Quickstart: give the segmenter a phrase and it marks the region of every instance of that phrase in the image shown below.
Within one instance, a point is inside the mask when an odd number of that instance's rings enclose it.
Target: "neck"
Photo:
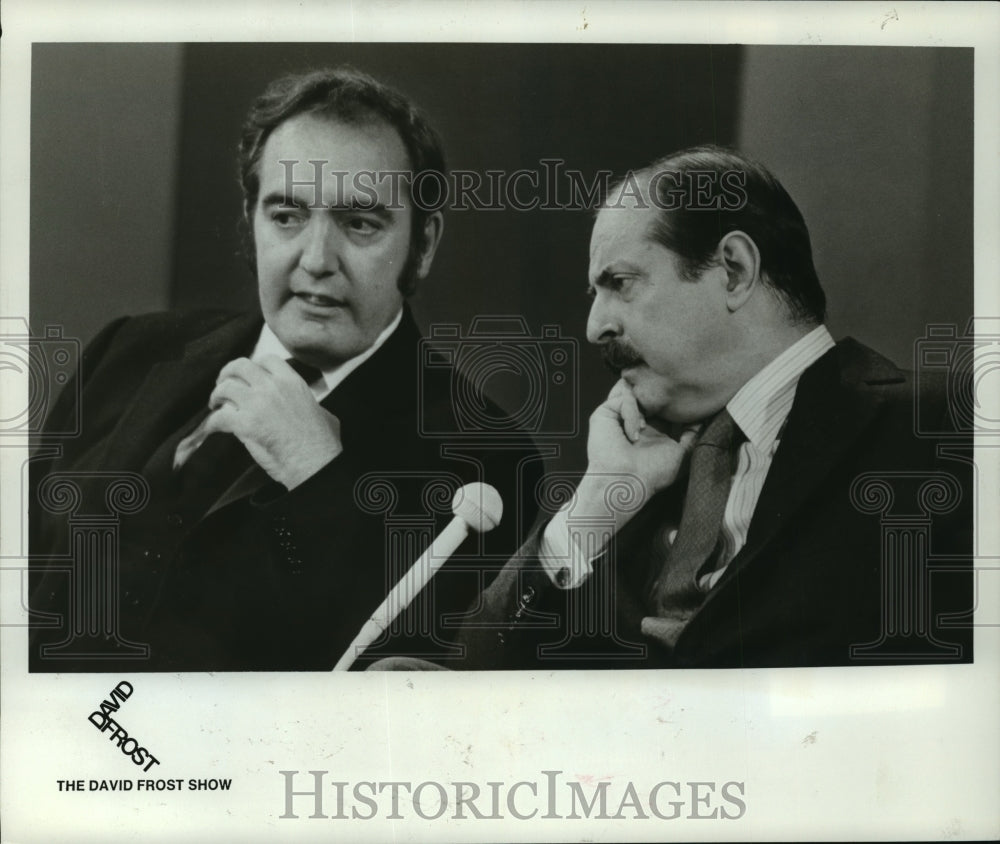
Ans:
[[[752,330],[744,335],[744,341],[735,348],[730,360],[728,383],[729,387],[723,405],[748,381],[781,354],[818,326],[812,323],[791,323],[785,320],[776,320],[771,323],[755,324]]]
[[[756,367],[747,375],[748,379],[817,327],[817,324],[805,323],[792,324],[785,322],[768,327],[758,336],[752,346],[754,359],[757,363]]]

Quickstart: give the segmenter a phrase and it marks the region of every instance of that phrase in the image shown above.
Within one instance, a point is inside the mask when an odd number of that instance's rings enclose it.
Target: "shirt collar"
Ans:
[[[322,370],[323,382],[315,384],[312,388],[317,400],[323,399],[330,393],[354,371],[373,356],[400,324],[403,313],[401,309],[390,323],[377,337],[372,345],[362,353],[334,367]],[[276,355],[286,360],[294,357],[265,322],[255,347],[250,357],[252,361],[258,361],[265,355]]]
[[[749,441],[759,450],[765,453],[773,447],[790,411],[798,381],[804,371],[836,345],[825,325],[820,325],[791,345],[744,384],[726,406],[728,411]]]

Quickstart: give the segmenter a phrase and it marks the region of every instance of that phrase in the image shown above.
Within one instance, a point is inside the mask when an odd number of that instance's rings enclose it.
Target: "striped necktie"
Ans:
[[[734,457],[744,436],[727,410],[723,410],[711,419],[692,450],[688,483],[681,520],[673,543],[651,590],[649,605],[654,615],[642,619],[642,632],[672,648],[684,627],[704,601],[705,593],[697,584],[699,571],[719,553],[721,528],[732,481]]]

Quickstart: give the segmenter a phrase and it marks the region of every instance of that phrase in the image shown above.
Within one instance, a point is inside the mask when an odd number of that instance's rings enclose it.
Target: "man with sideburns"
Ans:
[[[225,670],[330,669],[422,547],[388,547],[385,517],[364,482],[382,479],[395,488],[394,513],[427,511],[426,484],[440,483],[451,490],[471,481],[490,481],[511,504],[506,527],[485,538],[489,549],[511,553],[517,496],[509,466],[538,457],[527,438],[516,449],[469,459],[445,458],[440,442],[421,437],[421,427],[450,414],[451,373],[422,371],[417,349],[421,337],[405,300],[429,273],[443,230],[442,212],[413,200],[407,186],[424,172],[445,172],[441,141],[425,116],[402,94],[352,68],[297,74],[274,82],[255,102],[244,124],[239,151],[239,171],[259,293],[260,313],[165,313],[118,319],[102,331],[83,355],[80,391],[85,430],[58,455],[32,463],[31,549],[33,556],[67,554],[67,517],[51,505],[64,478],[75,484],[84,508],[106,494],[101,472],[133,473],[149,488],[146,506],[120,519],[116,603],[108,612],[117,622],[90,641],[81,627],[80,608],[100,599],[60,570],[39,566],[33,574],[32,610],[70,619],[60,626],[35,630],[31,647],[31,670]],[[384,644],[381,653],[447,654],[454,651],[440,625],[444,613],[460,611],[480,587],[478,576],[449,576],[446,569],[417,604],[398,639]],[[73,390],[65,390],[48,423],[72,412]],[[432,515],[439,528],[452,516],[445,506]]]
[[[757,667],[972,661],[972,491],[969,464],[938,451],[939,440],[917,435],[914,376],[852,338],[835,342],[825,324],[825,295],[815,271],[807,226],[789,194],[767,169],[736,151],[706,145],[667,156],[615,185],[597,214],[590,244],[588,336],[620,378],[590,418],[587,469],[566,504],[538,527],[477,601],[479,625],[461,633],[469,668]],[[944,382],[921,376],[918,399],[932,431],[956,433],[969,446],[950,418]],[[892,533],[883,523],[913,510],[920,524]],[[930,573],[930,554],[941,560]]]

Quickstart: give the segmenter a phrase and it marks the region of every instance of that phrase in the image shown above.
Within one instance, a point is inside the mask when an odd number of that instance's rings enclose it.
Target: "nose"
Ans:
[[[622,335],[622,329],[620,321],[604,300],[599,292],[592,303],[588,317],[586,334],[588,342],[595,344],[603,344]]]
[[[322,278],[336,273],[340,265],[340,231],[333,221],[321,214],[316,214],[311,217],[302,233],[302,245],[299,261],[300,268],[315,278]]]

